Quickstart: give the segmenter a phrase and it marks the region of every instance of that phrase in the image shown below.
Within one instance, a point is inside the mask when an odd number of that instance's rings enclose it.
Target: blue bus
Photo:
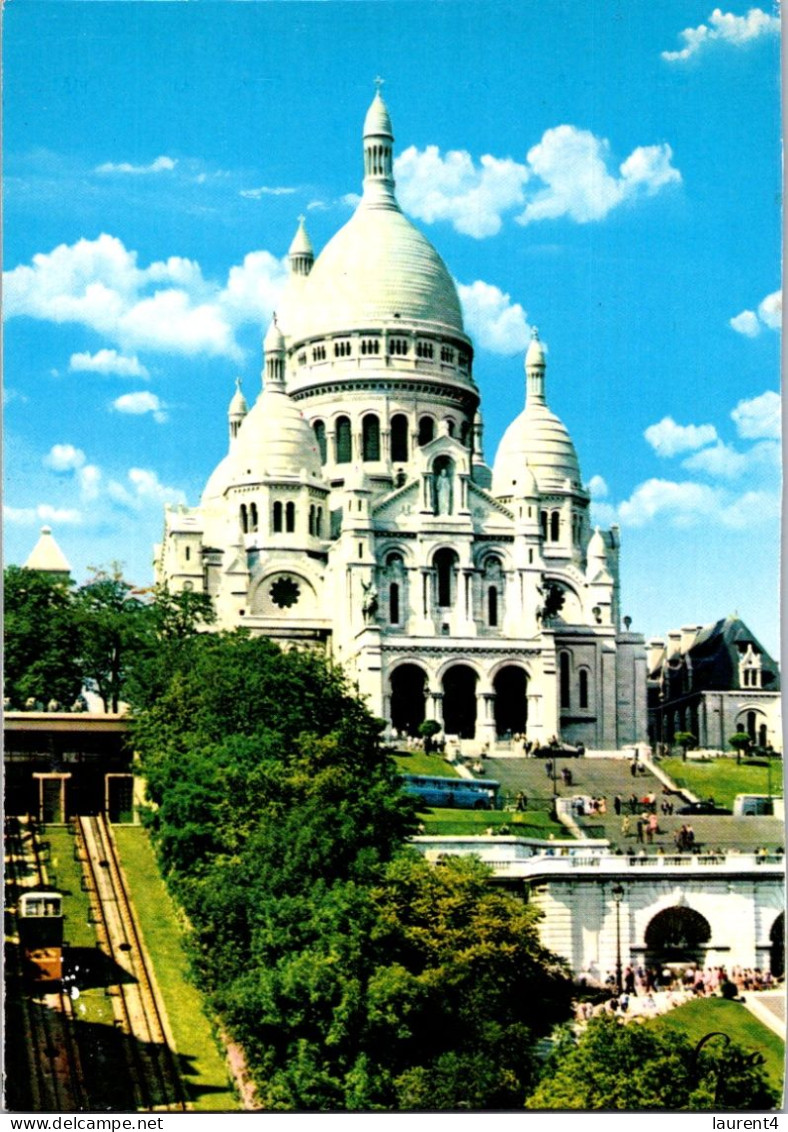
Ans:
[[[446,777],[412,774],[402,774],[400,776],[402,793],[417,797],[427,806],[465,809],[488,810],[499,808],[500,783],[496,780],[484,779],[473,780],[457,777]]]

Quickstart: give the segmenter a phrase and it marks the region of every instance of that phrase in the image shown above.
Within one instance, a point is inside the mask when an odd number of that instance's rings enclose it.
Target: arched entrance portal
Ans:
[[[418,728],[425,718],[425,689],[426,677],[424,671],[414,664],[404,664],[397,667],[391,674],[391,724],[398,732],[414,736],[417,734]]]
[[[649,966],[658,966],[664,964],[704,964],[705,952],[711,933],[709,922],[699,912],[687,907],[674,906],[665,909],[653,917],[645,931],[646,961]]]
[[[501,669],[494,678],[493,685],[495,694],[494,707],[496,732],[499,737],[525,733],[527,720],[527,701],[526,697],[527,677],[523,669],[510,665]]]
[[[444,732],[449,735],[457,735],[461,738],[470,739],[475,738],[476,716],[476,694],[477,674],[466,665],[455,665],[446,672],[443,679],[443,702]]]
[[[773,976],[778,979],[783,976],[785,969],[785,913],[781,911],[773,923],[770,933],[770,969]]]

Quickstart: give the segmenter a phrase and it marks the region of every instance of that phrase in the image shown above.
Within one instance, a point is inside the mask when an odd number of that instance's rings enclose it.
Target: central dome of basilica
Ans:
[[[356,330],[372,330],[396,320],[425,324],[464,336],[463,318],[457,291],[448,269],[434,247],[401,211],[395,197],[392,164],[393,136],[388,112],[378,92],[369,110],[364,125],[365,178],[363,196],[353,216],[322,250],[304,284],[299,300],[300,309],[284,317],[290,342]]]

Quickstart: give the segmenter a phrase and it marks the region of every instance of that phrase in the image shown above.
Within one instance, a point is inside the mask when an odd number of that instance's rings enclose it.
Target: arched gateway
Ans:
[[[419,727],[425,718],[426,674],[420,667],[414,664],[401,664],[391,674],[391,724],[400,734],[416,735]]]
[[[494,707],[496,731],[498,736],[525,733],[527,722],[527,677],[525,671],[518,666],[507,665],[496,674],[493,684],[495,694]]]
[[[469,666],[458,664],[448,669],[443,678],[443,705],[444,729],[447,735],[456,735],[464,739],[475,739],[476,719],[477,715],[476,694],[477,674]]]
[[[711,935],[711,928],[706,918],[689,907],[671,906],[656,914],[649,923],[645,931],[646,961],[649,966],[658,966],[671,963],[703,965],[707,946]]]

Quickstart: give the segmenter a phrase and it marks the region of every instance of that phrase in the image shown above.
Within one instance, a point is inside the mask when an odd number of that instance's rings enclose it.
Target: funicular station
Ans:
[[[132,771],[132,752],[127,742],[128,722],[122,714],[81,712],[7,711],[4,718],[5,811],[8,816],[33,815],[41,824],[64,823],[74,816],[104,814],[113,823],[136,821],[135,780]]]

